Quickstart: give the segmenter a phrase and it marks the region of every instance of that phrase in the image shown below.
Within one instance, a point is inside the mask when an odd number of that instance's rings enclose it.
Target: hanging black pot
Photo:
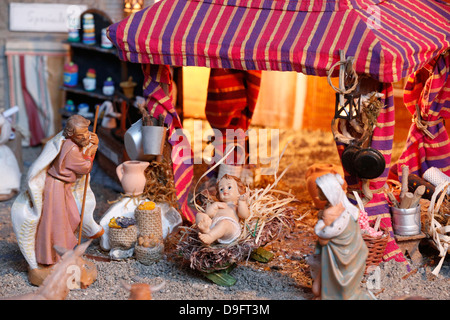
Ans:
[[[356,174],[359,178],[366,179],[374,179],[380,176],[384,172],[386,165],[384,156],[377,150],[372,148],[368,148],[359,150],[355,155],[354,159],[354,163]]]
[[[384,156],[378,150],[371,148],[361,148],[356,141],[355,143],[350,143],[345,149],[342,154],[341,159],[343,167],[350,175],[355,176],[362,179],[373,179],[378,177],[384,172],[386,164]]]
[[[341,159],[344,170],[353,176],[357,176],[357,172],[355,167],[354,164],[355,156],[361,149],[361,148],[355,145],[351,145],[347,146],[342,154]]]

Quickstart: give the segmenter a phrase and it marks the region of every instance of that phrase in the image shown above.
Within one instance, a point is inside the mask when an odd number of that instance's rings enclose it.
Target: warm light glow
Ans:
[[[360,95],[345,94],[342,102],[339,93],[336,93],[335,116],[335,118],[339,118],[344,119],[351,120],[359,116],[360,108]]]
[[[144,1],[145,0],[124,0],[124,12],[127,13],[133,13],[143,9]]]

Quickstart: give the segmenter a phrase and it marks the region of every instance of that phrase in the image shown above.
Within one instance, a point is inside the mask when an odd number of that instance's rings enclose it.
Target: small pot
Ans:
[[[78,105],[78,114],[83,115],[81,116],[86,116],[89,112],[90,108],[88,104],[84,103],[82,103]]]
[[[96,88],[96,78],[89,78],[87,77],[83,79],[83,84],[86,91],[94,91]]]
[[[305,177],[308,191],[313,201],[315,206],[319,209],[324,209],[325,205],[326,205],[327,201],[320,200],[318,196],[318,191],[316,183],[316,179],[321,176],[330,173],[336,174],[340,174],[344,179],[344,173],[342,167],[336,165],[325,163],[318,163],[310,166],[307,170]],[[342,187],[345,191],[348,185],[344,183]]]
[[[130,99],[134,98],[134,90],[137,84],[137,83],[132,81],[132,77],[128,77],[130,78],[126,81],[120,83],[120,87],[121,87],[123,91],[125,96]]]
[[[116,167],[116,173],[120,181],[126,195],[139,195],[143,193],[146,183],[145,169],[149,166],[149,162],[141,161],[125,161],[125,162]]]

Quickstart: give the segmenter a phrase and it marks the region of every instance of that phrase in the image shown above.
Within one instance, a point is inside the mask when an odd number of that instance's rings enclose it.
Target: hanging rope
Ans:
[[[412,122],[415,123],[416,127],[433,140],[437,137],[431,133],[428,129],[429,126],[433,126],[443,121],[443,119],[441,118],[437,120],[433,121],[428,121],[422,120],[420,109],[418,105],[416,103],[416,111],[414,115],[413,114]]]
[[[332,66],[328,72],[327,80],[329,85],[337,92],[340,94],[348,94],[355,90],[358,84],[358,76],[354,68],[348,68],[348,67],[350,63],[354,59],[350,58],[348,59],[343,61],[339,61]],[[345,67],[345,71],[346,71],[350,70],[352,78],[354,82],[351,87],[347,89],[346,90],[344,85],[343,88],[338,88],[334,86],[331,80],[331,77],[334,71],[334,69],[339,65],[341,69],[342,68]]]

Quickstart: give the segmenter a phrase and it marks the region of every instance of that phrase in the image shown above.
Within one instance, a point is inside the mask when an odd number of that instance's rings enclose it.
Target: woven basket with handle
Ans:
[[[362,236],[369,251],[368,256],[366,261],[366,265],[365,274],[371,273],[370,267],[374,267],[378,266],[381,261],[385,251],[388,242],[390,237],[388,232],[385,229],[383,235],[378,237],[374,237],[364,234]]]

